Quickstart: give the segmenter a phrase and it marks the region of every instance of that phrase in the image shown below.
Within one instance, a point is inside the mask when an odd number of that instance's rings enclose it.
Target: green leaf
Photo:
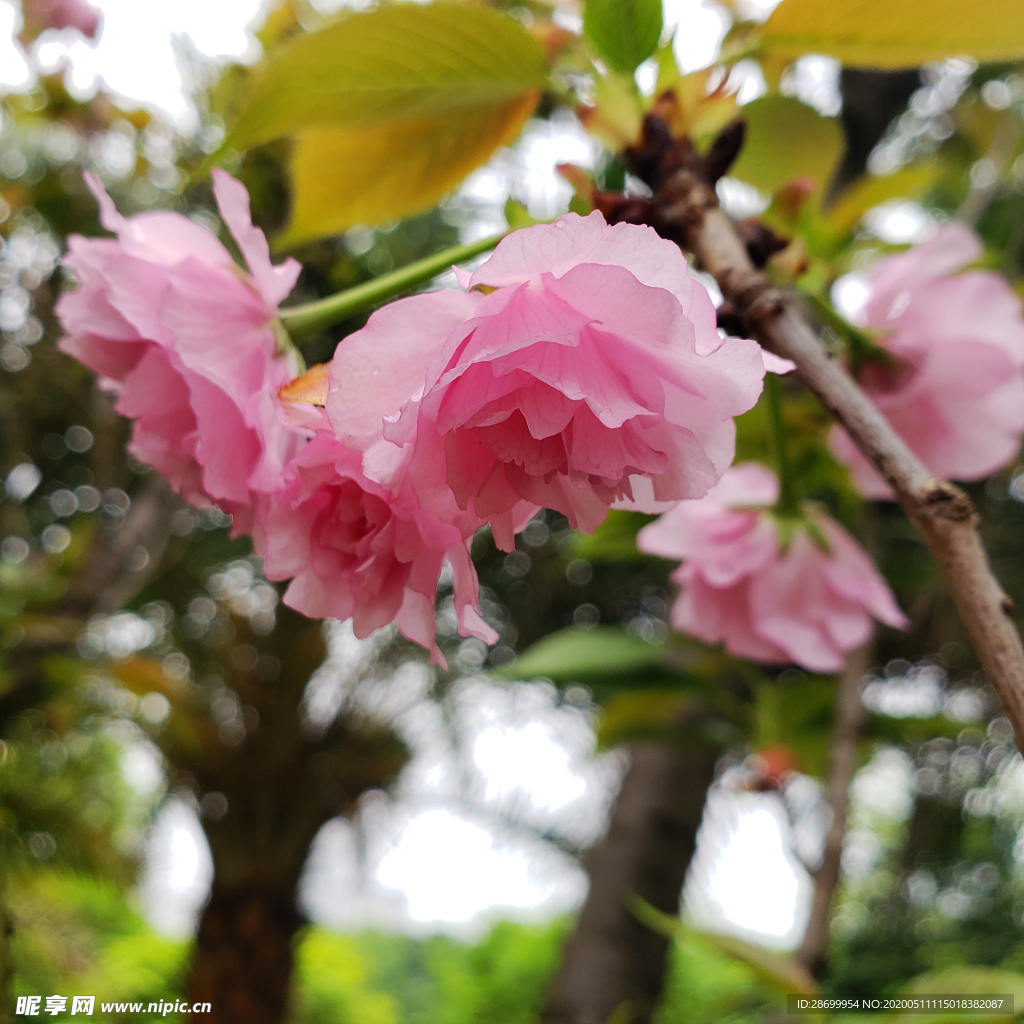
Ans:
[[[893,744],[917,745],[937,737],[945,736],[953,740],[963,729],[963,723],[958,723],[939,715],[920,718],[911,716],[900,718],[878,714],[869,714],[863,732],[866,739],[883,741]]]
[[[666,644],[651,644],[614,626],[600,626],[589,631],[571,627],[552,634],[539,641],[521,656],[499,670],[501,675],[517,679],[544,677],[557,682],[585,682],[592,676],[628,675],[660,666]]]
[[[678,634],[673,634],[664,642],[650,643],[616,626],[607,625],[591,629],[568,628],[544,637],[518,658],[494,671],[505,679],[547,678],[560,685],[578,683],[588,687],[599,701],[609,701],[625,692],[702,693],[705,700],[721,705],[727,715],[734,709],[732,699],[721,685],[723,675],[741,666],[717,648],[712,648]]]
[[[694,932],[702,939],[722,951],[752,967],[761,978],[784,992],[802,995],[811,995],[820,992],[819,986],[803,966],[790,957],[730,936],[705,932]]]
[[[661,0],[587,0],[584,12],[584,33],[597,53],[612,69],[621,73],[631,75],[641,63],[653,54],[659,43],[663,28],[663,9]]]
[[[593,534],[578,533],[574,539],[573,555],[597,563],[622,563],[651,561],[652,557],[638,550],[636,546],[636,534],[641,528],[654,520],[655,516],[624,510],[612,510],[606,519]]]
[[[752,743],[758,749],[784,745],[796,755],[800,771],[823,778],[827,769],[833,731],[834,707],[836,686],[834,678],[801,674],[784,682],[767,680],[755,686],[755,719]]]
[[[871,174],[864,175],[850,186],[842,195],[838,202],[829,210],[828,219],[830,225],[840,232],[845,233],[855,229],[863,216],[869,209],[896,198],[917,199],[932,186],[941,172],[941,168],[936,160],[925,163],[906,167],[890,175],[878,176]]]
[[[677,940],[687,937],[705,943],[750,966],[762,979],[783,992],[810,996],[821,991],[818,984],[805,968],[791,957],[728,935],[696,930],[686,926],[680,918],[662,912],[640,897],[635,895],[629,900],[629,909],[641,922],[658,933]]]
[[[746,139],[740,156],[729,172],[730,176],[746,181],[768,195],[784,184],[802,177],[814,179],[816,193],[823,191],[843,150],[842,131],[836,119],[822,116],[809,106],[792,97],[769,95],[745,105],[740,113],[747,123]]]
[[[912,67],[954,56],[970,56],[981,62],[1010,61],[1024,57],[1024,6],[1017,0],[932,0],[926,5],[910,0],[784,0],[767,22],[763,38],[769,49],[780,56],[793,58],[809,53],[830,55],[847,65],[886,68]]]
[[[694,693],[677,690],[643,689],[636,692],[619,693],[604,701],[597,731],[599,748],[606,749],[631,741],[657,739],[667,743],[677,739],[680,732],[679,721],[694,699]]]
[[[900,994],[909,995],[924,995],[928,994],[980,996],[993,995],[1009,995],[1013,997],[1015,1007],[1018,1013],[1024,1002],[1024,975],[995,968],[963,966],[917,976],[908,983]],[[883,1019],[894,1023],[907,1024],[937,1024],[964,1020],[966,1016],[963,1012],[947,1011],[931,1013],[899,1013],[888,1015]],[[973,1013],[969,1015],[972,1022],[984,1023],[1016,1019],[1013,1012]]]
[[[541,49],[532,36],[513,18],[487,8],[466,4],[441,2],[432,4],[398,3],[345,18],[320,31],[300,36],[276,52],[262,69],[247,107],[230,135],[228,145],[241,149],[307,128],[352,128],[372,126],[388,121],[419,121],[498,107],[546,84],[546,71]]]
[[[259,71],[249,101],[221,151],[240,150],[284,136],[297,137],[292,158],[293,216],[280,244],[288,245],[339,232],[357,223],[373,224],[427,210],[500,147],[512,141],[534,109],[546,80],[546,66],[539,44],[516,19],[487,7],[440,1],[432,4],[397,3],[341,19],[321,31],[302,35],[276,51]]]

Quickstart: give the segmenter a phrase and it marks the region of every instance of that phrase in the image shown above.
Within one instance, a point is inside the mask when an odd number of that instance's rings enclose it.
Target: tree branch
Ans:
[[[824,967],[833,899],[840,880],[841,859],[849,807],[849,790],[856,770],[858,741],[866,718],[866,713],[861,700],[861,680],[866,669],[869,644],[850,653],[837,690],[834,733],[831,745],[826,797],[832,816],[825,840],[821,864],[814,874],[814,893],[808,922],[802,942],[793,957],[812,974],[818,977]]]
[[[830,358],[795,303],[794,297],[773,287],[767,277],[755,269],[732,222],[719,207],[714,187],[694,170],[685,167],[669,174],[651,202],[658,230],[693,253],[702,268],[711,273],[754,335],[773,352],[796,363],[798,375],[892,487],[898,500],[930,548],[986,672],[1014,729],[1018,747],[1024,750],[1024,647],[1011,617],[1014,606],[993,575],[978,533],[978,518],[968,497],[953,485],[932,475],[838,362]]]

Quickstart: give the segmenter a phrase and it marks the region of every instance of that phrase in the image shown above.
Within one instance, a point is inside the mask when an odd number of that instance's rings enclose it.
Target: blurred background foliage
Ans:
[[[455,187],[475,168],[506,158],[521,129],[581,122],[596,142],[592,166],[565,169],[572,209],[587,212],[594,187],[643,193],[621,158],[650,111],[702,149],[738,115],[748,123],[746,148],[719,188],[722,203],[740,222],[757,216],[787,243],[766,262],[773,278],[801,288],[828,344],[851,345],[842,296],[872,259],[907,242],[926,219],[960,216],[975,224],[986,245],[984,260],[1024,295],[1024,27],[1017,3],[871,4],[869,18],[814,0],[786,0],[768,20],[739,2],[723,5],[732,22],[713,68],[683,73],[655,0],[402,5],[329,19],[303,0],[286,0],[266,14],[258,65],[191,65],[198,124],[191,131],[104,94],[80,98],[56,72],[0,99],[0,538],[0,991],[90,993],[107,1002],[210,997],[222,1019],[369,1024],[518,1024],[537,1019],[571,922],[499,924],[477,943],[369,932],[341,935],[306,923],[295,898],[315,833],[334,816],[357,816],[363,795],[391,787],[412,753],[385,702],[362,699],[423,654],[389,632],[347,674],[341,698],[317,712],[310,685],[328,651],[320,627],[291,614],[223,513],[181,506],[156,476],[124,453],[129,429],[83,369],[57,352],[53,300],[70,282],[57,266],[67,234],[101,232],[81,169],[97,171],[123,213],[172,209],[220,231],[204,169],[219,161],[249,188],[256,222],[304,264],[295,303],[334,293],[466,240],[554,214],[516,185],[503,208]],[[824,443],[828,418],[796,382],[785,381],[785,415],[802,487],[865,540],[915,623],[906,634],[881,631],[869,656],[857,783],[892,765],[910,796],[887,815],[854,810],[821,988],[842,995],[898,991],[925,975],[1018,992],[1024,972],[1021,758],[923,546],[896,507],[863,505]],[[439,635],[452,669],[431,673],[424,700],[442,706],[462,679],[490,670],[493,680],[548,679],[563,705],[586,710],[602,750],[651,739],[685,747],[695,737],[678,723],[689,706],[713,707],[717,783],[779,792],[796,828],[802,812],[794,780],[824,779],[833,740],[835,680],[744,665],[669,633],[670,565],[637,552],[633,537],[649,517],[615,511],[593,536],[577,536],[559,514],[542,513],[504,555],[483,532],[473,542],[486,615],[502,637],[492,649],[457,636],[448,591],[439,593]],[[753,951],[686,930],[677,934],[657,1023],[759,1020],[778,1012],[782,976]],[[214,883],[193,943],[167,940],[146,924],[136,897],[146,833],[169,798],[198,813],[213,856]],[[1024,463],[972,487],[996,573],[1024,610]],[[764,407],[739,420],[738,458],[772,459]],[[365,315],[318,334],[304,346],[307,363],[323,362]],[[124,758],[141,745],[163,770],[147,785],[131,784]],[[371,72],[388,84],[367,100]]]

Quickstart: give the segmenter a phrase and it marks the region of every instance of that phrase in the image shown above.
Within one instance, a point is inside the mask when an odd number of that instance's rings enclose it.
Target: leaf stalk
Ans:
[[[339,293],[312,302],[279,309],[279,317],[292,339],[298,344],[307,341],[319,332],[338,323],[381,304],[385,301],[429,281],[453,265],[466,261],[495,247],[506,235],[502,234],[489,237],[473,243],[452,247]]]

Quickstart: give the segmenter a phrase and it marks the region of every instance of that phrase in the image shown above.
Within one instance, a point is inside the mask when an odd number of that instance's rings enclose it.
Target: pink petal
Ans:
[[[243,184],[221,169],[215,168],[212,172],[214,194],[222,217],[245,259],[256,285],[269,306],[276,308],[292,290],[302,269],[300,263],[291,257],[277,267],[271,263],[268,243],[263,232],[252,225],[249,196]]]
[[[381,437],[386,417],[396,417],[406,402],[423,392],[427,367],[454,328],[472,314],[481,297],[475,294],[470,296],[451,289],[411,297],[388,305],[373,314],[364,328],[345,338],[335,351],[330,374],[331,384],[327,402],[328,415],[335,433],[343,443],[364,450]]]

